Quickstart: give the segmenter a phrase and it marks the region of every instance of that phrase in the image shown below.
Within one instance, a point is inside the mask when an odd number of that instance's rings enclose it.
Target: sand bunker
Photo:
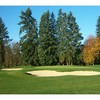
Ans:
[[[18,70],[22,70],[22,68],[3,68],[5,69],[0,69],[3,70],[9,71]]]
[[[65,72],[60,72],[48,70],[43,70],[39,71],[31,71],[27,72],[27,74],[34,75],[40,77],[47,77],[60,76],[70,75],[83,76],[87,76],[100,75],[100,72],[92,71],[79,71]]]

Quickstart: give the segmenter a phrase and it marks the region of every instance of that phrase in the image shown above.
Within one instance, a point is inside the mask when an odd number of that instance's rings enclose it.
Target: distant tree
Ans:
[[[43,16],[42,14],[41,19],[39,27],[39,43],[38,50],[40,65],[53,65],[56,63],[56,59],[57,53],[56,55],[57,47],[57,40],[55,28],[56,23],[55,22],[54,14],[49,12],[48,10],[47,12],[43,13]]]
[[[38,40],[37,42],[38,38],[38,34],[37,23],[36,19],[32,17],[32,13],[29,7],[25,12],[23,11],[21,11],[21,17],[20,15],[21,21],[17,24],[20,25],[21,25],[20,30],[19,34],[20,32],[20,34],[25,33],[21,38],[20,41],[21,50],[23,59],[24,60],[24,64],[32,65],[33,66],[38,65],[38,55],[37,57],[38,53],[37,49],[38,45]]]
[[[20,66],[24,63],[23,62],[21,55],[19,44],[18,42],[14,43],[7,43],[5,47],[5,58],[4,67],[8,68],[9,67],[13,67]]]
[[[13,67],[14,67],[13,58],[13,53],[11,47],[12,46],[8,43],[5,47],[5,61],[4,65],[6,68]]]
[[[100,38],[100,16],[99,16],[97,21],[96,30],[96,36]]]
[[[84,45],[82,43],[78,49],[77,49],[75,54],[74,65],[85,65],[84,61],[83,60],[83,49]]]
[[[14,66],[18,66],[23,65],[23,62],[20,50],[20,45],[17,41],[16,43],[12,43],[11,50],[12,48],[13,58],[12,56],[13,60],[13,64]]]
[[[0,18],[0,68],[2,68],[5,61],[5,47],[6,43],[10,40],[9,39],[7,28],[4,23],[1,17]]]

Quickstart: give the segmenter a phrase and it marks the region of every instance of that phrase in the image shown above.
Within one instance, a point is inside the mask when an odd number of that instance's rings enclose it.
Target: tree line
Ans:
[[[1,68],[6,67],[11,67],[25,65],[37,66],[52,65],[76,65],[95,64],[100,64],[100,39],[100,17],[98,17],[97,26],[96,37],[94,37],[92,36],[87,39],[83,45],[81,42],[83,39],[82,33],[80,33],[80,29],[78,24],[76,21],[76,19],[71,11],[67,14],[67,13],[62,11],[62,9],[59,9],[57,19],[55,17],[54,13],[49,11],[49,10],[43,13],[41,17],[39,25],[37,24],[37,20],[32,16],[32,12],[30,8],[27,8],[26,11],[21,11],[20,20],[18,23],[18,24],[20,27],[19,33],[20,37],[20,41],[15,43],[10,42],[12,41],[9,37],[7,29],[1,17],[0,20],[0,66]]]

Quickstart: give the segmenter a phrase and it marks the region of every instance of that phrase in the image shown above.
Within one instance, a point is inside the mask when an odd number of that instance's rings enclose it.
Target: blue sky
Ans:
[[[96,29],[96,25],[98,16],[100,16],[100,6],[4,6],[0,6],[0,16],[3,20],[5,24],[8,29],[9,34],[10,38],[12,38],[14,42],[19,41],[19,31],[20,25],[19,27],[17,23],[20,21],[20,18],[19,18],[21,10],[25,11],[28,7],[32,10],[32,13],[33,17],[37,19],[38,24],[39,24],[41,16],[43,13],[44,12],[48,10],[52,12],[53,11],[55,15],[56,19],[57,17],[58,11],[61,7],[63,11],[64,12],[69,13],[69,11],[72,11],[74,16],[76,17],[76,21],[78,24],[81,30],[80,31],[82,34],[84,38],[84,40],[90,35],[95,35]]]

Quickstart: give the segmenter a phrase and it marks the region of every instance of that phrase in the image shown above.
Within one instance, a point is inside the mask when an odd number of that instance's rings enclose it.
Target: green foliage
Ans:
[[[21,64],[34,66],[41,65],[54,65],[61,64],[65,65],[80,64],[82,63],[82,48],[81,41],[83,38],[78,25],[76,21],[76,19],[70,11],[68,15],[64,12],[63,14],[62,9],[59,10],[57,19],[56,21],[55,16],[53,12],[51,13],[48,11],[43,13],[39,25],[39,32],[38,29],[37,22],[35,18],[32,16],[32,12],[29,7],[28,9],[27,7],[26,11],[21,11],[20,20],[18,24],[19,26],[20,24],[19,36],[20,34],[20,43],[11,44],[9,45],[8,41],[9,39],[7,29],[2,21],[2,19],[0,19],[0,28],[1,32],[0,37],[0,66],[4,65],[5,63],[5,67],[9,67],[23,65]]]
[[[62,9],[59,10],[57,21],[56,22],[55,17],[53,12],[51,13],[48,11],[43,13],[43,14],[41,17],[40,23],[39,26],[39,34],[38,36],[37,29],[37,25],[36,20],[32,17],[32,13],[30,9],[29,8],[24,12],[23,10],[21,13],[21,17],[20,15],[21,21],[17,24],[21,25],[20,30],[20,34],[24,32],[26,34],[22,36],[20,41],[21,49],[22,54],[24,62],[29,65],[53,65],[58,64],[58,62],[61,64],[65,64],[69,65],[71,64],[75,64],[76,60],[77,59],[75,53],[80,54],[80,50],[79,50],[81,45],[81,41],[83,38],[81,33],[79,32],[80,30],[75,18],[71,11],[67,16],[67,14],[62,12]],[[78,58],[80,58],[81,56]],[[59,58],[59,61],[58,60]]]
[[[67,18],[66,14],[62,13],[62,11],[60,8],[58,15],[56,27],[56,30],[58,34],[58,50],[59,60],[61,64],[64,64],[65,58],[65,49],[67,45],[66,44],[66,37],[67,29],[66,16]]]
[[[54,14],[49,12],[48,10],[47,12],[46,12],[42,15],[39,27],[39,43],[38,50],[40,65],[54,65],[57,61],[57,41],[56,32],[55,28],[56,30],[56,25],[55,21]]]
[[[5,60],[4,67],[8,68],[13,66],[14,62],[13,64],[13,54],[12,50],[10,46],[10,44],[7,44],[5,47]]]
[[[9,39],[7,28],[6,28],[4,23],[3,22],[2,18],[0,16],[0,68],[2,68],[5,61],[5,45],[8,43]]]
[[[82,34],[78,31],[80,31],[79,27],[76,22],[76,20],[71,11],[68,15],[65,13],[64,14],[60,8],[58,15],[57,21],[56,30],[58,34],[58,42],[59,40],[58,45],[58,52],[60,64],[65,64],[69,65],[74,63],[75,61],[76,63],[76,57],[75,55],[78,50],[79,52],[79,49],[81,45],[81,40],[83,39]],[[77,53],[78,54],[81,52]]]
[[[6,44],[5,49],[5,58],[4,67],[8,68],[11,67],[21,66],[23,63],[20,51],[19,43],[18,42],[14,43],[10,44],[12,43]]]
[[[96,30],[96,36],[99,37],[100,37],[100,16],[99,16],[97,21]]]
[[[13,55],[12,59],[13,57],[13,66],[19,66],[23,65],[23,62],[20,50],[20,45],[17,41],[16,43],[12,43],[11,47]]]
[[[21,11],[21,15],[20,17],[21,21],[17,24],[20,25],[21,25],[20,30],[20,36],[22,33],[26,33],[21,37],[20,42],[21,49],[23,60],[24,60],[24,64],[33,65],[38,65],[38,56],[37,56],[38,54],[37,49],[38,43],[37,38],[38,40],[38,35],[37,31],[38,31],[37,27],[37,23],[36,19],[32,17],[32,13],[29,7],[25,12],[23,11]]]
[[[76,58],[78,55],[78,52],[77,55],[77,56],[76,56],[75,55],[77,51],[79,51],[80,48],[81,50],[81,40],[83,39],[82,35],[83,34],[79,32],[80,30],[78,24],[76,23],[76,19],[73,15],[72,12],[69,12],[68,17],[68,27],[69,35],[68,33],[69,43],[70,52],[71,56],[70,54],[71,60],[72,65],[74,62],[75,59],[76,61]],[[80,52],[79,53],[80,55]]]

